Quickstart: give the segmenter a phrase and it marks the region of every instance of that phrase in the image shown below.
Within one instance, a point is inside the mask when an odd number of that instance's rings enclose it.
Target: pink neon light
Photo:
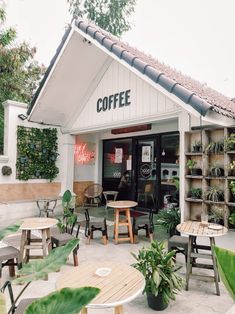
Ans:
[[[87,143],[83,143],[75,145],[75,153],[74,151],[76,161],[81,164],[85,164],[90,162],[91,160],[95,158],[95,152],[93,151],[89,151],[87,147]]]

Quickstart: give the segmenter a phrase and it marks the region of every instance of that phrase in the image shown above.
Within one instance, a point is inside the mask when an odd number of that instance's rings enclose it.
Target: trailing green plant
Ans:
[[[235,213],[231,213],[228,219],[229,223],[234,226],[235,226]]]
[[[189,170],[190,170],[194,169],[197,163],[196,161],[192,159],[188,159],[187,163],[186,164]]]
[[[155,216],[155,223],[164,227],[168,233],[173,234],[171,233],[175,233],[176,227],[180,222],[181,218],[180,213],[180,209],[178,208],[176,208],[172,207],[174,208],[160,210]]]
[[[150,246],[140,249],[138,255],[132,253],[132,256],[138,261],[132,265],[137,269],[144,275],[145,279],[145,286],[144,293],[151,294],[155,296],[161,295],[165,304],[169,304],[170,300],[175,300],[175,296],[177,292],[181,291],[183,282],[182,278],[176,273],[181,267],[176,266],[174,258],[175,252],[174,250],[168,253],[166,251],[163,243],[156,241],[152,241]]]
[[[235,300],[235,279],[234,281],[235,275],[235,266],[234,268],[235,262],[235,252],[215,246],[214,245],[213,249],[215,253],[217,261],[218,267],[219,272],[222,280],[226,288],[230,294],[233,300],[234,302]]]
[[[190,197],[193,198],[197,199],[201,199],[202,195],[202,189],[200,188],[191,188],[189,194]]]
[[[229,188],[232,194],[235,195],[235,180],[231,180],[229,183]]]
[[[225,147],[227,151],[230,151],[235,149],[235,133],[232,133],[232,135],[231,133],[227,139],[225,139]]]
[[[100,291],[100,288],[90,287],[83,287],[75,289],[68,288],[64,288],[59,291],[53,292],[50,294],[33,302],[33,303],[29,305],[24,314],[40,314],[44,313],[48,314],[63,313],[75,314],[80,313],[81,309],[87,305]]]
[[[224,191],[215,186],[210,186],[207,191],[204,192],[204,197],[205,195],[206,200],[214,202],[217,202],[224,201]]]
[[[16,164],[17,176],[18,180],[40,179],[38,178],[47,179],[51,181],[56,177],[59,172],[56,162],[58,155],[57,133],[57,129],[53,129],[49,128],[45,129],[31,128],[27,128],[22,126],[18,126],[17,131],[17,160]]]
[[[210,141],[210,142],[207,146],[205,150],[206,153],[209,154],[216,154],[223,153],[224,151],[224,141],[214,142],[215,141]]]

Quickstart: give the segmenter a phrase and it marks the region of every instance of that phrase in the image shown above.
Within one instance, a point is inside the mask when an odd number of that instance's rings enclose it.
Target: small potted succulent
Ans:
[[[206,200],[213,202],[223,202],[224,200],[224,191],[223,191],[217,187],[215,186],[210,186],[207,191],[205,191],[204,195]]]
[[[213,206],[211,206],[209,218],[211,222],[221,224],[225,223],[224,222],[224,209],[221,207],[219,207],[215,205]]]
[[[220,154],[224,152],[224,141],[217,141],[219,142],[210,141],[210,142],[207,146],[205,150],[206,153],[209,154]]]
[[[177,293],[182,290],[183,279],[176,273],[180,267],[176,267],[174,256],[176,251],[174,250],[168,253],[165,249],[163,242],[152,241],[149,247],[144,247],[140,249],[138,255],[132,254],[136,261],[132,266],[139,270],[145,277],[145,286],[144,293],[146,293],[149,307],[155,310],[160,311],[165,309],[169,305],[170,300],[174,300]]]
[[[202,189],[200,188],[191,188],[189,193],[189,197],[191,197],[193,199],[201,199],[202,197]]]
[[[224,176],[224,171],[223,167],[215,164],[211,166],[209,171],[209,175],[213,177],[220,177]]]
[[[195,153],[202,152],[202,145],[200,141],[195,141],[193,144],[192,148],[192,152]]]
[[[196,161],[192,159],[188,159],[187,164],[186,164],[188,169],[190,170],[190,174],[195,176],[202,175],[202,170],[199,168],[195,167],[197,163]]]

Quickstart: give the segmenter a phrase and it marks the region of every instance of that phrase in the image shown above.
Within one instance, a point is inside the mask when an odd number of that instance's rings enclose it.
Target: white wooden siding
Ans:
[[[178,112],[180,107],[174,103],[174,102],[156,89],[138,77],[119,63],[115,61],[113,61],[94,91],[90,96],[86,104],[83,104],[83,108],[73,125],[71,129],[79,131],[88,128],[90,132],[94,126],[94,130],[99,127],[112,127],[112,125],[121,125],[125,122],[126,123],[149,117],[153,120],[157,120],[163,114]],[[130,97],[131,105],[104,111],[97,113],[97,100],[101,98],[128,90],[130,88]]]

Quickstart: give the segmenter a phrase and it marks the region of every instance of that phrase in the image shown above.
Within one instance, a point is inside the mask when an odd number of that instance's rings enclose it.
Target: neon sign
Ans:
[[[88,147],[87,143],[80,143],[75,145],[75,149],[74,153],[76,161],[80,164],[87,164],[93,161],[94,161],[95,155],[95,154],[94,150],[89,150]]]

